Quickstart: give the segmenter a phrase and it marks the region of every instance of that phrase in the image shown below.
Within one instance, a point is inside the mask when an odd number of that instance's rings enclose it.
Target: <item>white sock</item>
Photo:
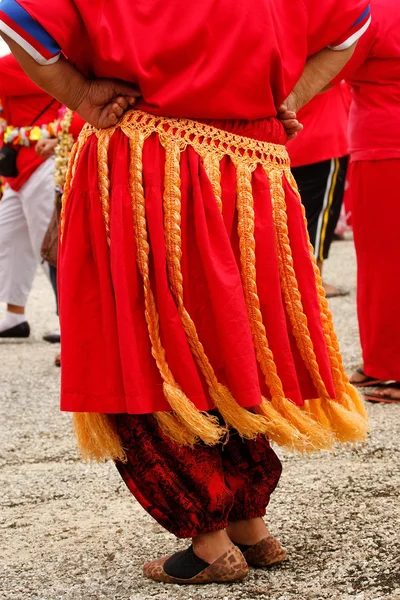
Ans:
[[[19,314],[7,311],[4,318],[0,323],[0,332],[6,331],[6,330],[14,327],[26,321],[26,314]]]

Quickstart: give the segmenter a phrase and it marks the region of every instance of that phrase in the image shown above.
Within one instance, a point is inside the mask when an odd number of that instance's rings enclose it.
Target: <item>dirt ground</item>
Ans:
[[[144,579],[140,570],[144,560],[175,551],[183,546],[155,524],[130,495],[112,464],[90,466],[79,461],[71,431],[70,416],[58,411],[59,371],[52,365],[56,349],[42,341],[42,334],[55,329],[54,303],[49,286],[43,274],[39,272],[29,306],[29,317],[34,334],[28,342],[0,341],[0,600],[196,600],[201,599],[240,600],[400,600],[400,461],[400,406],[369,406],[372,430],[369,442],[362,447],[338,449],[336,453],[306,458],[287,456],[278,449],[284,463],[284,475],[268,511],[269,526],[288,550],[289,558],[283,566],[269,571],[253,571],[244,584],[195,588],[163,587]],[[351,297],[332,300],[332,305],[347,367],[351,371],[360,361],[355,304],[355,262],[352,242],[336,243],[325,273],[329,281],[351,289]]]

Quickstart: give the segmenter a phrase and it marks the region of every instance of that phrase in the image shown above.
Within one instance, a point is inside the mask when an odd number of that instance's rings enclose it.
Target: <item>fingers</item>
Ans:
[[[123,96],[119,96],[115,99],[115,103],[119,105],[123,110],[124,111],[128,109],[130,105],[127,97]]]
[[[299,121],[297,119],[292,118],[288,119],[282,120],[282,124],[284,125],[285,129],[290,129],[295,128],[297,131],[297,129],[300,125]]]
[[[125,111],[125,109],[116,101],[112,103],[111,108],[111,113],[114,113],[117,117],[118,119],[121,118]]]
[[[137,96],[130,96],[132,97],[119,96],[112,102],[104,107],[104,111],[101,120],[101,127],[105,128],[115,126],[126,111],[134,106],[140,94]]]
[[[117,124],[124,112],[124,110],[115,102],[105,106],[100,115],[98,122],[96,126],[100,128],[106,128],[113,127]]]

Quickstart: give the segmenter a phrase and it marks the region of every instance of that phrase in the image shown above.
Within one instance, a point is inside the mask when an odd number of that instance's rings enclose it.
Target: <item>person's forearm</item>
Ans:
[[[74,110],[79,106],[85,93],[86,80],[63,56],[54,64],[43,66],[39,64],[33,59],[29,55],[25,50],[5,34],[1,33],[1,35],[20,64],[31,80],[50,95],[58,100],[63,104]]]
[[[140,91],[136,85],[114,79],[89,79],[83,76],[63,55],[54,64],[40,65],[20,46],[6,35],[1,33],[15,57],[29,77],[41,88],[50,95],[75,112],[86,122],[99,129],[114,127],[122,117],[126,111],[132,109],[140,95]]]
[[[326,48],[308,59],[305,68],[301,77],[295,86],[291,95],[290,108],[296,112],[303,106],[309,102],[312,98],[329,86],[330,82],[340,73],[352,56],[357,45],[355,44],[348,49],[341,51],[336,51]]]

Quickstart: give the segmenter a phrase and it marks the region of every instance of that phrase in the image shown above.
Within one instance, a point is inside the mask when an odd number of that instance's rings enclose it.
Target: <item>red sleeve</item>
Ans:
[[[0,96],[7,96],[11,97],[15,96],[38,95],[42,95],[43,91],[34,83],[28,77],[12,54],[10,54],[0,58]]]
[[[88,51],[87,42],[87,35],[83,20],[74,0],[57,0],[55,10],[49,9],[49,5],[41,0],[0,0],[0,31],[6,34],[22,47],[30,56],[40,64],[45,65],[51,64],[57,61],[62,51],[70,59],[72,54],[82,53],[86,55]],[[102,0],[85,0],[85,10],[90,18],[96,22],[96,16],[100,11]]]
[[[31,17],[41,25],[44,30],[55,40],[62,50],[69,46],[70,41],[72,37],[77,43],[85,34],[85,28],[79,12],[73,0],[57,0],[55,4],[54,10],[49,9],[49,4],[40,0],[15,0],[19,5],[28,12]],[[88,0],[88,4],[93,5],[92,11],[95,15],[95,10],[103,3],[99,0]]]
[[[353,43],[361,36],[368,27],[370,21],[369,0],[303,0],[308,14],[308,55],[310,56],[317,53],[324,48],[330,46],[340,50]]]

